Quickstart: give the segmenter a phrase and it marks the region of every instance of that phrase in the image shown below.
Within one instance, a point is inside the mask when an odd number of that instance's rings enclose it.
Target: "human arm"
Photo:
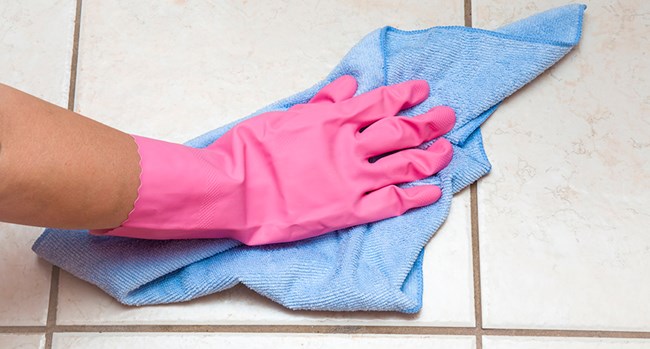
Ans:
[[[76,229],[95,229],[115,227],[125,221],[133,206],[137,193],[139,169],[136,144],[130,135],[0,83],[0,221],[29,225]]]

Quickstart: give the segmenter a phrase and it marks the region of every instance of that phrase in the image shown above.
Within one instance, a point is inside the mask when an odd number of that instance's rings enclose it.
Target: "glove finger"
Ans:
[[[357,89],[357,81],[352,75],[345,75],[338,78],[324,87],[308,102],[309,104],[320,103],[334,103],[341,102],[350,98],[353,97]]]
[[[426,206],[438,201],[441,196],[441,191],[439,187],[432,185],[425,185],[406,188],[401,188],[394,185],[390,185],[371,192],[362,197],[355,213],[367,222],[372,222],[400,215],[412,208]]]
[[[403,117],[399,116],[395,117],[382,119],[372,124],[357,136],[359,140],[358,144],[361,154],[366,157],[378,156],[390,152],[417,146],[425,142],[443,135],[450,131],[453,127],[455,122],[455,114],[452,108],[440,106],[432,109],[426,113],[413,117]]]
[[[397,152],[381,158],[375,162],[367,164],[368,178],[369,178],[367,190],[373,190],[388,185],[409,182],[425,178],[434,175],[447,166],[451,161],[453,154],[453,149],[451,144],[446,139],[441,138],[425,150],[419,149],[409,149]]]
[[[396,115],[401,110],[409,108],[422,102],[429,96],[429,84],[424,80],[412,80],[397,84],[388,86],[384,86],[352,98],[341,104],[346,115],[350,115],[352,120],[358,122],[361,127],[365,126],[369,123],[387,117]]]

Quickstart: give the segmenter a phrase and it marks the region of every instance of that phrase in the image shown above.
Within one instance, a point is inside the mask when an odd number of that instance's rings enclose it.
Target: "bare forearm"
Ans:
[[[139,159],[136,146],[131,136],[85,117],[4,85],[0,84],[0,221],[30,225],[79,229],[92,228],[96,229],[115,227],[125,220],[135,201],[139,179]]]

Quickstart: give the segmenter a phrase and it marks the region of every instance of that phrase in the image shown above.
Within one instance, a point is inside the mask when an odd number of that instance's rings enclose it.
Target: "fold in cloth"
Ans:
[[[80,278],[96,285],[124,304],[143,305],[185,301],[227,289],[240,283],[288,308],[341,311],[369,310],[411,313],[419,311],[422,305],[422,263],[424,246],[447,217],[453,195],[490,171],[490,165],[484,152],[479,127],[496,109],[500,102],[558,61],[579,42],[585,5],[567,5],[531,17],[493,31],[462,27],[434,27],[426,30],[402,31],[389,26],[372,32],[356,45],[325,80],[305,91],[271,105],[250,116],[273,110],[284,110],[297,103],[305,103],[324,85],[345,74],[354,75],[359,83],[358,94],[381,86],[413,79],[426,79],[430,85],[430,98],[403,113],[409,116],[420,114],[437,105],[449,105],[457,111],[457,125],[446,137],[454,146],[454,156],[450,165],[436,176],[404,185],[435,184],[442,188],[443,196],[436,204],[412,210],[401,216],[343,230],[299,242],[253,247],[247,247],[234,240],[192,240],[154,241],[90,235],[85,231],[67,231],[47,229],[32,247],[39,256]],[[236,122],[207,133],[187,143],[194,147],[205,147],[227,132]]]

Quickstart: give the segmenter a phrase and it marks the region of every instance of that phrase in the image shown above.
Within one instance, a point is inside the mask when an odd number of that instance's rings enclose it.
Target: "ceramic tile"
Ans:
[[[483,348],[488,349],[650,349],[650,340],[644,339],[623,339],[601,338],[557,338],[541,337],[537,338],[525,337],[482,337]]]
[[[45,338],[43,334],[0,334],[0,348],[7,349],[43,349],[44,347]]]
[[[464,190],[452,206],[450,217],[427,247],[424,263],[424,298],[422,311],[416,315],[370,312],[338,313],[324,312],[290,311],[240,285],[224,292],[185,303],[143,307],[130,307],[121,305],[98,288],[66,273],[61,273],[57,323],[64,325],[86,325],[163,324],[236,324],[240,325],[261,324],[276,324],[317,325],[338,324],[424,326],[474,326],[469,219],[469,192]]]
[[[0,9],[0,82],[20,89],[64,107],[67,105],[75,11],[76,1],[35,1],[26,2],[20,1],[1,1]],[[39,262],[31,250],[31,244],[42,229],[0,223],[0,294],[0,325],[44,325],[47,311],[51,269],[46,263]]]
[[[360,348],[371,348],[380,349],[385,348],[406,347],[416,349],[475,349],[474,337],[458,337],[399,335],[333,335],[311,334],[274,334],[240,333],[207,334],[185,333],[67,333],[59,334],[54,334],[53,349],[101,348],[122,348],[126,349],[147,347],[160,348],[191,348],[195,349],[210,348],[262,349],[269,348]]]
[[[253,5],[231,1],[213,3],[157,2],[159,1],[83,2],[77,101],[78,111],[130,132],[176,141],[183,141],[245,115],[270,102],[298,91],[321,79],[355,43],[370,31],[387,24],[409,29],[426,27],[436,24],[458,24],[463,22],[462,0],[447,4],[441,12],[438,7],[416,1],[405,1],[398,9],[394,6],[336,1],[327,5],[307,2],[271,2]],[[380,321],[386,324],[442,324],[450,326],[473,326],[473,311],[468,193],[462,193],[454,206],[452,216],[442,232],[429,246],[426,262],[424,311],[415,316],[375,313],[346,314],[290,312],[242,287],[185,304],[139,308],[128,308],[117,303],[97,289],[66,274],[62,275],[58,321],[65,324],[184,323],[274,323],[360,323]]]
[[[76,3],[76,0],[34,0],[29,2],[16,0],[3,0],[0,5],[0,82],[28,92],[58,105],[66,107],[68,102],[68,95]]]
[[[650,331],[650,233],[650,137],[650,67],[647,63],[650,46],[647,29],[650,24],[650,2],[638,1],[588,1],[582,41],[579,47],[548,72],[506,101],[483,128],[487,152],[494,170],[478,184],[483,322],[486,327],[629,330]],[[494,27],[552,7],[564,4],[564,0],[538,1],[473,0],[473,20],[476,27]]]
[[[76,111],[128,132],[178,142],[182,142],[248,114],[274,101],[305,89],[325,77],[350,48],[370,32],[385,25],[393,25],[405,29],[423,28],[438,24],[463,24],[463,2],[440,0],[425,3],[416,0],[402,1],[398,7],[390,1],[371,2],[331,1],[271,1],[265,2],[215,1],[206,2],[170,1],[87,1],[83,3]]]
[[[45,325],[49,298],[51,268],[49,264],[38,259],[36,255],[31,251],[31,246],[38,235],[42,232],[42,228],[29,227],[0,223],[0,281],[0,326],[37,325]]]

